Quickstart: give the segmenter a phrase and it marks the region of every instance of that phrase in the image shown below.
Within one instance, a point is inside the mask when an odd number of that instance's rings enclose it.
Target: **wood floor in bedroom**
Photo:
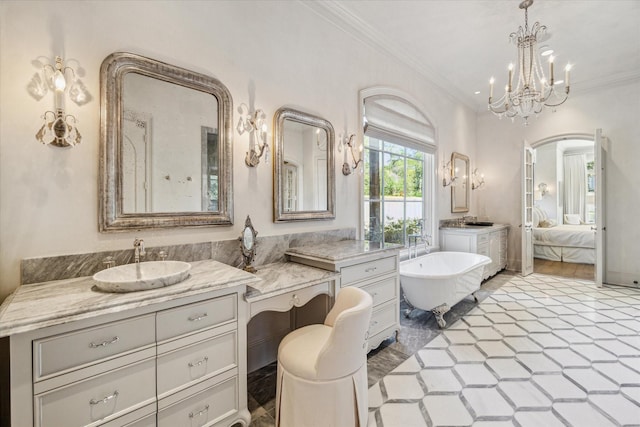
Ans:
[[[594,264],[585,264],[571,263],[555,261],[551,261],[534,258],[534,273],[546,274],[579,279],[590,280],[594,279]]]

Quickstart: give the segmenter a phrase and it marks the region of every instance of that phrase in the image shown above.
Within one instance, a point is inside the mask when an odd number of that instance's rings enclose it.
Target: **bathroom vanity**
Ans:
[[[491,259],[491,263],[485,267],[483,279],[487,279],[507,267],[507,241],[509,225],[499,224],[495,224],[491,226],[474,226],[448,227],[440,229],[440,244],[443,251],[471,252],[487,256]]]
[[[92,426],[103,425],[111,427],[176,426],[227,426],[237,422],[248,426],[251,417],[247,409],[246,372],[246,305],[242,299],[247,285],[260,280],[256,276],[215,261],[192,262],[191,277],[173,286],[150,291],[116,294],[96,291],[92,279],[88,277],[21,286],[3,304],[0,310],[0,336],[9,336],[11,373],[11,426]]]
[[[373,298],[373,311],[369,329],[368,350],[375,349],[386,339],[395,333],[396,337],[400,329],[399,316],[399,253],[400,245],[375,243],[366,241],[350,240],[337,242],[296,248],[291,248],[285,252],[291,261],[323,269],[341,273],[337,279],[336,294],[343,288],[349,286],[357,286],[369,292]]]
[[[109,293],[100,291],[90,276],[22,285],[0,305],[0,336],[9,341],[8,355],[10,371],[8,388],[10,395],[10,414],[3,414],[2,424],[18,427],[81,426],[136,427],[223,426],[250,425],[246,382],[249,363],[255,367],[273,362],[281,336],[268,336],[261,316],[267,312],[284,314],[287,321],[282,333],[310,323],[322,322],[340,289],[349,286],[360,286],[373,296],[373,312],[369,334],[369,350],[399,331],[399,304],[398,245],[381,245],[362,241],[345,240],[288,249],[289,262],[279,262],[257,267],[256,275],[213,260],[192,262],[189,278],[175,285],[137,292]],[[264,327],[254,336],[248,326],[251,320]]]

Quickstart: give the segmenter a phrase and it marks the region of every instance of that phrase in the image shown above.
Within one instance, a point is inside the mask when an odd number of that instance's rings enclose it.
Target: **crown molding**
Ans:
[[[337,0],[313,1],[297,0],[302,4],[319,15],[332,24],[362,43],[383,54],[397,59],[432,83],[451,99],[463,104],[480,115],[490,112],[486,109],[486,103],[478,103],[477,97],[465,93],[459,90],[445,77],[431,66],[418,61],[404,46],[393,43],[382,36],[380,32],[353,13]],[[575,79],[571,89],[572,95],[576,96],[605,89],[609,87],[628,84],[640,79],[640,70],[630,70],[609,75],[581,81]]]
[[[405,64],[439,88],[452,100],[462,103],[473,111],[477,111],[476,101],[474,97],[467,96],[457,89],[445,78],[433,68],[416,60],[411,53],[402,46],[390,42],[380,35],[378,31],[350,11],[337,1],[333,0],[321,1],[311,1],[297,0],[302,4],[315,12],[340,29],[349,34],[357,40],[382,53],[393,57]]]

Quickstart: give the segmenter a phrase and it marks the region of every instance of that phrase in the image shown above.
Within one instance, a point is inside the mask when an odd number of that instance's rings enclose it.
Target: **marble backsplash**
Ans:
[[[23,259],[21,263],[21,284],[27,284],[86,276],[92,275],[106,267],[105,260],[108,256],[113,257],[117,265],[131,263],[134,259],[134,252],[133,248],[121,250],[107,251],[92,253]],[[146,248],[146,255],[142,261],[149,261],[160,260],[159,253],[164,250],[168,260],[176,260],[190,262],[211,259],[236,267],[242,263],[241,258],[240,245],[238,239],[220,241],[164,246],[151,246]],[[285,251],[291,247],[307,246],[335,241],[355,239],[355,228],[342,229],[261,237],[257,238],[255,265],[261,265],[285,261]]]

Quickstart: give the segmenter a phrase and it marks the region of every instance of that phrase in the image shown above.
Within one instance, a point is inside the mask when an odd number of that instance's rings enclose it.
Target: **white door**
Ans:
[[[148,163],[150,151],[149,137],[150,119],[142,114],[126,110],[123,122],[122,149],[122,187],[123,213],[144,213],[150,211],[150,190],[149,185],[150,181]]]
[[[533,211],[534,191],[533,177],[534,157],[533,150],[525,139],[522,155],[522,169],[523,177],[522,181],[523,185],[522,196],[521,253],[521,268],[522,276],[526,276],[533,273],[533,231],[532,227],[533,223],[532,218]]]
[[[605,175],[606,155],[608,148],[608,140],[602,134],[602,129],[596,129],[594,139],[595,163],[595,187],[596,209],[595,244],[596,257],[595,264],[595,282],[597,286],[601,286],[606,283],[604,275],[605,267],[605,235],[606,231],[605,212]]]

